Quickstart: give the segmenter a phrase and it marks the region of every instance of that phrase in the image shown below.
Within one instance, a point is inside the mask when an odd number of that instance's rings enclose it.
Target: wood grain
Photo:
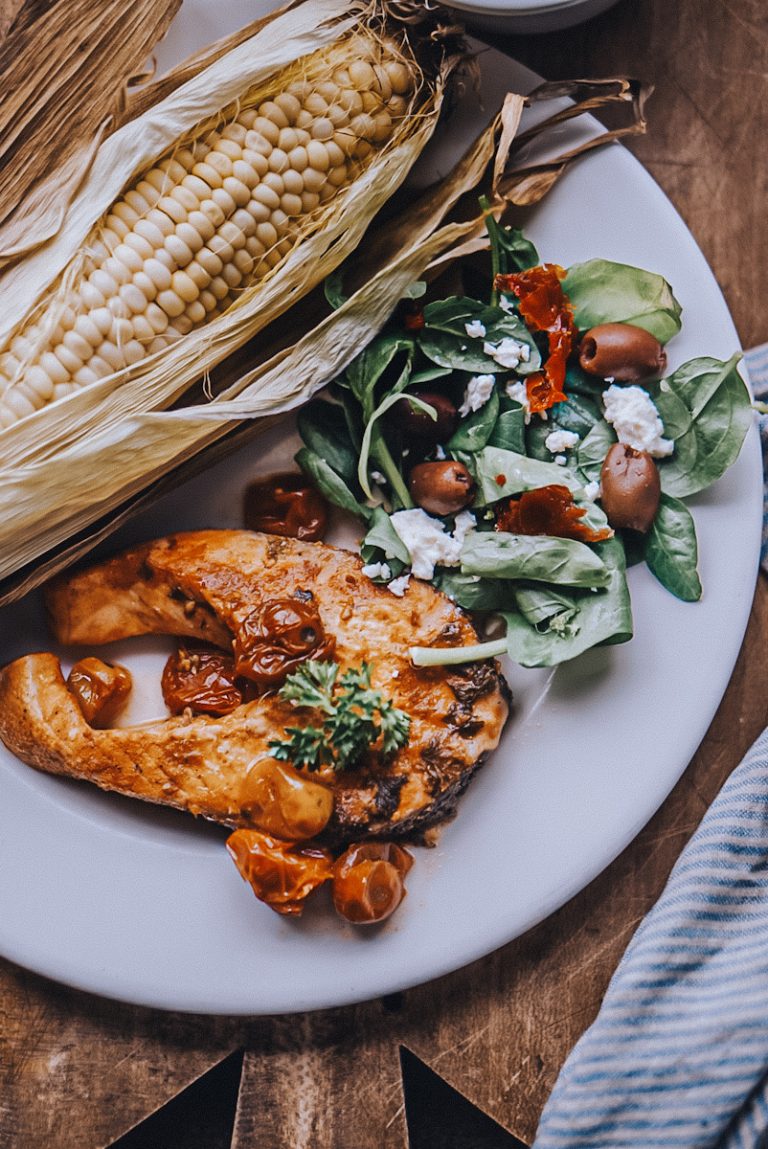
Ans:
[[[105,1146],[235,1048],[247,1050],[233,1144],[239,1149],[258,1144],[268,1149],[406,1149],[397,1049],[404,1044],[507,1129],[530,1141],[546,1096],[569,1049],[595,1015],[609,978],[636,926],[659,895],[671,866],[721,784],[768,720],[768,590],[761,579],[745,641],[732,682],[704,741],[674,792],[634,843],[582,893],[527,935],[468,968],[407,993],[345,1009],[276,1019],[216,1019],[168,1014],[102,1001],[0,962],[0,1146],[4,1149],[94,1149]],[[506,39],[501,45],[548,78],[633,73],[657,86],[648,108],[650,132],[630,145],[676,204],[717,273],[745,346],[768,339],[768,313],[761,302],[768,243],[765,209],[768,173],[761,151],[768,132],[768,18],[763,0],[626,0],[585,26],[555,36]]]

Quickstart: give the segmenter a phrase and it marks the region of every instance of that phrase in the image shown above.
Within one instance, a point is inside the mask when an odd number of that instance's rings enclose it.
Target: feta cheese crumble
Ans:
[[[470,377],[466,388],[463,401],[459,409],[459,415],[465,416],[482,408],[489,400],[495,384],[495,376],[490,373]]]
[[[473,338],[484,338],[486,334],[486,329],[484,324],[479,320],[475,319],[465,324],[465,330],[467,335]]]
[[[600,497],[601,491],[600,483],[596,481],[589,481],[583,489],[584,498],[589,501],[594,501]]]
[[[403,597],[408,586],[411,577],[409,573],[406,573],[393,580],[388,583],[388,589],[397,597]]]
[[[498,305],[501,310],[509,314],[515,312],[515,302],[506,295],[502,294],[499,299]]]
[[[385,485],[387,481],[384,474],[374,469],[371,473],[371,478],[373,482],[380,486]]]
[[[642,450],[657,458],[670,455],[674,449],[674,441],[663,438],[664,427],[658,412],[648,392],[638,386],[624,386],[612,385],[603,394],[606,421],[613,425],[619,441],[637,450]]]
[[[388,564],[383,562],[378,562],[366,565],[362,567],[362,573],[371,579],[389,580],[391,576],[391,570]]]
[[[523,408],[524,414],[524,419],[526,424],[530,423],[531,418],[530,407],[527,392],[526,384],[522,381],[516,381],[507,383],[505,390],[508,397],[514,401],[518,402]]]
[[[409,552],[413,576],[429,581],[433,576],[436,565],[459,566],[462,547],[467,534],[476,526],[474,517],[469,511],[462,512],[456,519],[454,534],[448,533],[443,523],[419,508],[394,512],[390,519],[393,527]]]
[[[530,358],[530,346],[511,337],[505,337],[498,343],[484,342],[483,347],[483,352],[503,367],[514,369],[522,362],[528,362]]]
[[[566,455],[559,454],[554,457],[554,463],[561,466],[565,466],[567,461]]]
[[[575,432],[564,430],[556,430],[551,432],[546,436],[545,443],[546,448],[553,454],[556,455],[574,448],[579,442],[579,435]]]

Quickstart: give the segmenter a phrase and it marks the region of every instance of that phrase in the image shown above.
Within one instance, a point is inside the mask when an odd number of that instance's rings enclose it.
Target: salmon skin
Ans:
[[[480,765],[498,743],[508,712],[508,691],[495,661],[456,667],[414,668],[407,652],[412,645],[472,645],[478,638],[468,617],[430,584],[412,578],[402,599],[369,580],[357,555],[328,545],[244,531],[209,531],[179,533],[142,545],[86,569],[56,578],[47,588],[46,601],[52,630],[59,643],[89,646],[152,632],[201,639],[229,650],[244,619],[263,602],[285,597],[314,602],[326,633],[335,637],[334,656],[343,671],[367,661],[372,669],[372,683],[412,718],[408,743],[386,759],[372,751],[355,768],[336,773],[326,767],[310,776],[334,788],[334,814],[322,838],[335,845],[371,837],[423,839],[424,831],[454,814],[457,800]],[[253,761],[269,755],[268,741],[284,736],[286,726],[313,720],[313,712],[297,709],[269,692],[221,717],[185,714],[137,726],[99,730],[89,727],[65,682],[58,659],[48,652],[24,656],[0,670],[0,738],[21,760],[41,770],[88,780],[103,788],[184,810],[233,827],[250,825],[239,804],[240,785]]]

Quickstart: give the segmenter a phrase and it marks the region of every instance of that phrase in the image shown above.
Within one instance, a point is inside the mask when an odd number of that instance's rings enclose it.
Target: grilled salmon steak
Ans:
[[[269,755],[268,743],[301,722],[301,711],[280,698],[270,682],[269,639],[262,620],[294,602],[309,611],[315,656],[334,658],[343,670],[370,663],[373,686],[411,717],[408,743],[386,758],[372,749],[355,768],[336,773],[327,767],[311,776],[334,789],[334,812],[322,837],[333,844],[380,836],[418,838],[426,828],[450,816],[474,772],[498,742],[508,711],[506,687],[495,662],[474,663],[462,668],[415,668],[408,657],[409,646],[475,644],[477,635],[465,613],[427,583],[412,579],[402,598],[371,582],[355,554],[326,545],[243,531],[212,530],[177,534],[143,545],[86,569],[59,578],[47,587],[47,606],[56,640],[66,644],[91,645],[157,632],[203,641],[258,664],[266,676],[264,690],[221,716],[187,711],[153,723],[97,730],[87,723],[54,655],[42,652],[20,658],[0,671],[0,737],[9,749],[26,763],[48,772],[86,779],[106,789],[175,807],[233,827],[248,827],[249,819],[239,800],[242,782],[253,762]]]

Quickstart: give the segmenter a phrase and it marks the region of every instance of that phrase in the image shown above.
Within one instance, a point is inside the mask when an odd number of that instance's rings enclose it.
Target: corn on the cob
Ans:
[[[135,364],[164,348],[230,307],[244,288],[267,275],[322,216],[324,206],[364,168],[368,158],[391,138],[396,122],[405,115],[417,81],[394,44],[355,36],[346,42],[346,61],[323,73],[311,57],[303,74],[270,99],[243,100],[227,121],[207,126],[149,169],[122,195],[93,232],[72,274],[66,274],[42,311],[15,331],[0,352],[0,430],[76,390]]]

